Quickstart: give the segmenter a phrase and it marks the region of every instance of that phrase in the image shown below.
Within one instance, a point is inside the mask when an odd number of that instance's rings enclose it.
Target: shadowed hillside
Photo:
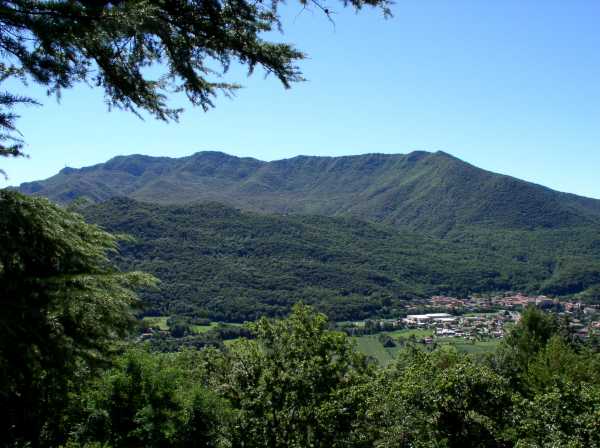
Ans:
[[[465,226],[512,229],[557,228],[595,224],[600,223],[600,201],[554,191],[541,186],[482,170],[444,153],[415,152],[405,155],[370,154],[344,157],[311,157],[303,156],[272,162],[264,162],[249,158],[239,158],[216,152],[203,152],[179,159],[135,155],[117,157],[105,163],[80,169],[65,168],[57,175],[44,181],[22,184],[20,190],[25,193],[43,195],[64,204],[80,196],[96,202],[116,196],[126,196],[134,199],[165,204],[179,204],[203,201],[215,201],[250,211],[356,217],[401,227],[440,234]]]
[[[272,215],[243,212],[215,203],[180,206],[159,206],[123,198],[115,198],[103,203],[89,206],[82,211],[87,219],[113,232],[131,234],[137,241],[124,244],[116,260],[123,268],[151,272],[161,280],[160,290],[146,294],[147,310],[169,315],[176,314],[207,315],[214,319],[241,321],[263,315],[284,315],[298,300],[313,304],[337,320],[357,319],[375,315],[396,315],[403,304],[414,297],[438,293],[463,294],[515,289],[594,298],[600,284],[600,230],[587,228],[479,233],[473,230],[441,239],[348,218]]]

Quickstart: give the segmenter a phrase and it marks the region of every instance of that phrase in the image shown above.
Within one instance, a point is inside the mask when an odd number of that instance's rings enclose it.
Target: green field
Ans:
[[[213,329],[218,328],[219,324],[215,322],[212,322],[208,325],[192,325],[191,327],[194,333],[199,334],[205,333]]]
[[[167,324],[168,316],[148,316],[143,318],[143,321],[147,323],[150,327],[157,328],[161,330],[169,330],[169,328]]]
[[[211,330],[219,328],[220,326],[233,327],[239,327],[245,325],[241,323],[230,323],[216,322],[212,322],[208,325],[194,325],[193,324],[192,329],[196,334],[200,334],[205,333]]]
[[[408,338],[412,336],[418,339],[420,339],[433,336],[433,329],[403,329],[387,333],[393,338]]]
[[[388,365],[396,358],[402,347],[386,348],[379,340],[379,335],[367,335],[358,337],[351,337],[356,344],[358,351],[377,360],[384,367]],[[497,339],[482,341],[467,342],[462,338],[439,338],[435,340],[438,345],[451,346],[456,348],[459,352],[464,353],[478,354],[485,353],[493,353],[502,341]],[[432,335],[432,330],[399,330],[399,331],[387,333],[394,338],[403,337],[405,338],[414,334],[417,339]]]
[[[477,341],[473,343],[468,342],[463,340],[457,341],[452,341],[448,344],[456,347],[459,352],[468,353],[493,353],[498,347],[501,341],[497,339],[491,339],[493,340],[481,341]]]
[[[170,329],[167,323],[169,316],[149,316],[143,318],[143,321],[152,327],[167,331]],[[208,325],[191,325],[192,331],[197,334],[202,334],[214,329],[218,328],[221,323],[217,322],[212,322]],[[228,323],[223,325],[232,326],[240,326],[243,324],[235,323]]]
[[[359,337],[352,337],[352,340],[355,341],[358,351],[368,356],[375,358],[381,366],[386,366],[395,359],[399,349],[398,347],[390,348],[385,348],[378,339],[378,335],[367,335]]]
[[[355,337],[350,337],[355,343],[358,351],[377,360],[379,364],[385,367],[391,363],[396,357],[402,347],[396,347],[386,348],[379,340],[380,334]],[[461,338],[437,338],[436,343],[440,345],[453,346],[460,352],[465,353],[490,353],[496,350],[501,340],[495,340],[468,342]],[[404,329],[386,333],[396,340],[401,339],[405,340],[413,336],[417,341],[424,338],[433,336],[433,329]],[[157,316],[153,317],[144,317],[143,320],[153,327],[162,330],[170,330],[167,324],[168,316]],[[212,322],[208,325],[193,325],[192,330],[197,334],[202,334],[214,329],[218,328],[221,323],[216,322]],[[240,326],[244,324],[236,323],[229,323],[222,325],[235,326]],[[224,344],[229,345],[234,340],[227,340]]]

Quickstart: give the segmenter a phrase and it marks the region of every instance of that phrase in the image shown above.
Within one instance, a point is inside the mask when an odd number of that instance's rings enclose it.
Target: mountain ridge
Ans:
[[[142,201],[169,204],[215,201],[245,210],[269,213],[315,214],[329,216],[350,216],[404,228],[443,234],[460,227],[474,225],[488,227],[521,229],[532,228],[555,228],[579,225],[600,225],[600,200],[560,192],[512,177],[483,170],[442,151],[435,152],[417,151],[406,154],[369,154],[335,157],[303,156],[267,162],[248,157],[240,158],[216,151],[206,151],[180,158],[158,157],[140,155],[118,156],[104,163],[78,169],[67,168],[47,180],[21,184],[19,190],[28,194],[40,194],[60,203],[67,203],[81,196],[96,203],[119,195]]]

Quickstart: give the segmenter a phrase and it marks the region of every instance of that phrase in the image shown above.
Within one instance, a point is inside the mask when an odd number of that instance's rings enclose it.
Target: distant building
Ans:
[[[455,317],[440,317],[438,318],[434,318],[434,320],[435,322],[444,323],[448,324],[456,322],[458,319]]]
[[[447,318],[452,317],[450,314],[446,313],[430,313],[425,315],[428,316],[433,319],[440,318]]]
[[[439,307],[452,308],[463,307],[466,303],[462,300],[458,299],[454,297],[442,296],[433,296],[430,301],[431,305]]]
[[[447,313],[428,313],[430,314],[408,315],[404,320],[405,323],[410,324],[423,325],[438,319],[451,318],[453,317]]]

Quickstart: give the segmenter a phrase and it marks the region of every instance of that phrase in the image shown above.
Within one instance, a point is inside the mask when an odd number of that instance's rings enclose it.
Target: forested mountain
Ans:
[[[577,294],[595,297],[600,280],[600,229],[588,227],[560,229],[484,231],[472,229],[443,239],[350,218],[334,218],[305,215],[271,215],[241,211],[216,203],[185,205],[160,205],[138,202],[128,198],[114,198],[102,203],[88,206],[82,210],[87,219],[113,232],[130,234],[137,240],[124,243],[117,261],[124,269],[150,272],[162,280],[158,290],[146,292],[147,313],[207,315],[213,319],[236,321],[250,320],[264,314],[278,316],[288,312],[292,304],[300,300],[313,304],[337,320],[355,319],[375,315],[394,315],[402,303],[416,296],[437,293],[462,294],[514,289],[545,292],[560,295]]]
[[[356,217],[403,228],[442,234],[468,226],[501,229],[564,228],[578,226],[598,225],[600,221],[600,201],[554,191],[544,187],[477,168],[445,153],[414,152],[406,155],[371,154],[341,157],[299,157],[271,162],[264,162],[250,158],[239,158],[216,152],[201,152],[188,157],[178,158],[154,157],[138,155],[117,157],[105,163],[80,169],[65,168],[55,176],[43,181],[21,184],[20,191],[30,194],[39,194],[61,203],[67,203],[81,196],[96,203],[116,196],[125,196],[138,200],[167,204],[180,204],[204,201],[215,201],[250,211]]]
[[[514,289],[590,299],[600,298],[600,201],[558,192],[513,178],[484,171],[444,153],[413,152],[407,155],[372,154],[343,157],[297,157],[270,163],[213,152],[204,152],[178,159],[138,156],[117,157],[104,164],[80,169],[66,169],[46,181],[22,184],[22,192],[43,195],[64,204],[82,196],[93,203],[83,210],[87,218],[110,231],[134,235],[136,242],[124,244],[118,263],[124,268],[151,272],[163,281],[158,291],[146,293],[149,310],[166,314],[205,314],[216,320],[251,320],[260,315],[283,315],[298,301],[312,303],[337,320],[392,314],[409,298],[437,293],[463,294]]]

